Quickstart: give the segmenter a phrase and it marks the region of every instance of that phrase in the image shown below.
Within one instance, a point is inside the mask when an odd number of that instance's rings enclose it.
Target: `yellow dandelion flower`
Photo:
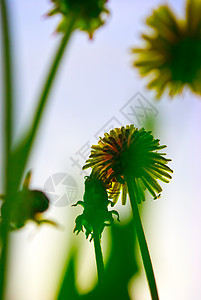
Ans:
[[[91,167],[95,169],[99,173],[102,178],[106,178],[106,182],[110,183],[109,196],[111,198],[116,202],[120,193],[121,188],[122,190],[122,204],[125,204],[128,189],[126,179],[127,174],[132,177],[136,199],[139,204],[145,199],[144,192],[147,189],[155,199],[162,189],[157,181],[158,179],[165,182],[169,182],[172,171],[166,164],[171,160],[164,157],[165,153],[159,153],[158,151],[165,148],[165,145],[160,145],[158,139],[154,139],[150,131],[146,132],[144,128],[140,129],[134,127],[134,125],[129,125],[125,127],[116,128],[109,133],[105,133],[105,136],[99,140],[98,145],[93,145],[90,157],[83,168],[84,169]]]
[[[170,98],[182,92],[184,87],[188,86],[194,93],[201,94],[201,55],[201,1],[197,0],[188,0],[186,7],[186,18],[179,21],[167,5],[161,6],[153,12],[151,16],[147,18],[146,23],[152,29],[152,33],[148,34],[142,34],[142,38],[146,42],[146,46],[138,49],[134,48],[133,53],[137,54],[137,58],[134,63],[134,66],[138,68],[141,76],[154,75],[148,85],[148,89],[155,89],[157,93],[157,97],[160,98],[166,89],[169,91]]]

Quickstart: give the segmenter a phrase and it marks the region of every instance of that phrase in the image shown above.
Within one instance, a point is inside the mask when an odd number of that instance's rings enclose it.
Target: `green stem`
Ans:
[[[97,269],[99,285],[101,285],[103,283],[104,277],[104,267],[102,251],[101,249],[100,238],[99,230],[96,228],[94,228],[93,233],[94,243],[95,253]]]
[[[50,92],[53,86],[54,80],[56,76],[58,69],[64,53],[67,46],[72,33],[74,29],[74,25],[76,20],[76,16],[73,16],[69,24],[66,32],[62,39],[56,54],[49,72],[48,73],[45,83],[38,101],[38,105],[35,114],[31,127],[26,137],[22,139],[18,147],[15,151],[13,155],[13,160],[15,164],[17,160],[21,163],[14,169],[18,169],[18,176],[15,177],[13,184],[14,188],[19,188],[26,165],[31,152],[33,148],[33,144],[35,140],[43,115],[46,106],[48,101]]]
[[[132,209],[134,222],[139,243],[142,258],[147,278],[152,298],[152,300],[159,300],[159,299],[155,278],[153,268],[149,251],[141,220],[138,208],[137,202],[136,202],[132,178],[128,175],[125,178],[127,183],[130,200]]]
[[[53,61],[53,63],[49,73],[48,74],[45,84],[40,97],[39,100],[37,109],[33,123],[31,132],[29,140],[28,148],[31,149],[35,137],[40,124],[41,119],[51,90],[58,68],[64,53],[69,40],[73,31],[76,18],[77,17],[73,16],[65,34],[62,40],[58,50]]]
[[[0,0],[1,10],[2,34],[3,56],[3,63],[4,81],[3,85],[5,90],[4,91],[4,119],[5,123],[4,127],[5,137],[4,135],[5,153],[4,152],[5,171],[4,175],[5,181],[5,189],[7,197],[7,204],[4,212],[4,216],[2,216],[1,233],[1,242],[2,250],[1,248],[0,269],[0,299],[4,299],[5,297],[6,270],[7,264],[7,260],[9,245],[8,229],[9,223],[10,204],[11,200],[10,193],[10,179],[11,173],[10,158],[12,138],[12,123],[13,119],[12,112],[13,93],[12,72],[11,48],[10,41],[10,33],[9,20],[6,1],[4,0]]]

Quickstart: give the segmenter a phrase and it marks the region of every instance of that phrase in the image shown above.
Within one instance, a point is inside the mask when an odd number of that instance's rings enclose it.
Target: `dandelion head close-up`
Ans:
[[[157,181],[158,179],[164,182],[169,182],[172,171],[166,164],[171,160],[164,157],[165,153],[157,152],[160,150],[165,148],[165,145],[160,145],[158,139],[154,139],[150,131],[147,131],[143,128],[139,129],[132,125],[125,126],[127,127],[116,128],[108,133],[105,133],[105,136],[99,140],[98,145],[93,145],[90,157],[83,168],[84,169],[91,167],[99,171],[102,177],[106,177],[108,182],[111,182],[110,193],[110,197],[114,198],[116,202],[121,187],[123,191],[122,196],[122,202],[125,203],[126,191],[127,190],[125,176],[130,175],[135,183],[138,202],[141,203],[144,199],[144,191],[147,189],[154,198],[163,190]]]

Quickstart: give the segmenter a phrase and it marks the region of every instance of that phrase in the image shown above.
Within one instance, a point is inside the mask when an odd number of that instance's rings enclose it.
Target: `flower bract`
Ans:
[[[33,221],[39,225],[45,223],[53,225],[57,225],[53,221],[47,220],[42,218],[42,213],[48,209],[49,205],[49,200],[45,194],[45,193],[39,190],[33,190],[29,189],[30,180],[31,176],[31,172],[28,172],[25,179],[22,190],[17,192],[13,195],[12,204],[12,208],[10,212],[10,220],[9,224],[10,230],[16,230],[21,228],[29,221]],[[7,203],[5,195],[4,204],[3,202],[1,209],[1,222],[3,222],[3,218]]]
[[[95,226],[101,236],[101,234],[105,226],[110,226],[114,222],[113,215],[115,213],[119,219],[118,213],[114,210],[109,211],[107,206],[114,203],[108,200],[108,197],[105,184],[98,176],[97,177],[94,171],[90,176],[86,177],[85,184],[85,190],[84,197],[83,201],[78,201],[74,206],[80,205],[84,208],[83,213],[76,218],[74,232],[77,232],[77,234],[85,228],[85,234],[87,239],[91,235],[90,242],[93,238],[93,233]]]

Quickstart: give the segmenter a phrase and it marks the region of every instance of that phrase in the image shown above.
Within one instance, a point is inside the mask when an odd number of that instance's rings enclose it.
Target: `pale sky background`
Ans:
[[[156,118],[158,125],[155,131],[155,136],[161,139],[161,143],[167,145],[168,158],[172,158],[171,167],[174,171],[173,180],[167,185],[163,185],[164,189],[161,199],[154,201],[146,200],[143,218],[143,222],[151,254],[161,300],[178,300],[201,299],[201,288],[200,284],[201,272],[201,203],[200,198],[201,166],[200,151],[201,141],[200,137],[201,127],[201,99],[186,90],[183,95],[172,100],[165,96],[160,102],[156,102],[153,93],[145,89],[146,80],[140,79],[137,71],[132,68],[131,47],[141,45],[140,32],[145,30],[144,19],[157,5],[167,3],[181,16],[184,11],[184,1],[112,0],[108,3],[111,13],[105,26],[96,32],[92,42],[85,33],[78,32],[74,33],[58,74],[32,158],[29,164],[33,171],[32,188],[43,188],[48,177],[58,172],[64,172],[74,177],[78,186],[78,195],[76,200],[81,199],[83,192],[83,176],[78,168],[72,166],[70,157],[77,158],[76,152],[88,141],[92,144],[96,142],[94,136],[113,116],[124,124],[130,123],[118,111],[139,91],[159,112]],[[78,237],[73,237],[74,218],[82,210],[69,207],[57,208],[52,206],[47,216],[62,225],[66,230],[59,230],[45,226],[37,230],[35,225],[28,223],[27,228],[13,234],[12,258],[10,267],[11,277],[8,295],[8,300],[55,300],[55,289],[59,280],[59,274],[63,268],[71,241],[82,241],[83,252],[79,257],[82,266],[78,271],[78,287],[80,291],[90,290],[90,279],[94,285],[96,273],[93,249],[93,245],[86,241],[83,234]],[[43,17],[51,7],[50,1],[44,0],[40,1],[26,0],[9,0],[13,38],[13,51],[15,63],[16,85],[16,137],[26,125],[32,115],[43,79],[49,64],[59,42],[59,37],[52,34],[59,18],[47,19]],[[149,300],[150,296],[143,268],[138,279],[132,280],[129,286],[130,294],[137,300]],[[117,208],[121,210],[122,223],[129,213],[129,205],[123,208],[118,203]],[[105,256],[107,260],[107,232],[105,232],[103,246]],[[86,266],[90,261],[89,282],[86,278]]]

